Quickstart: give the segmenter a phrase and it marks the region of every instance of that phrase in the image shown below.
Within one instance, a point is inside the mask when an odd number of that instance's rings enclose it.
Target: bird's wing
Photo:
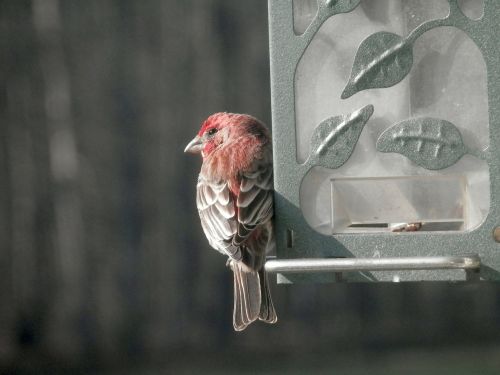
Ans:
[[[219,181],[215,182],[204,178],[200,175],[197,186],[197,197],[196,202],[203,230],[211,246],[220,252],[236,260],[241,260],[242,256],[241,251],[238,246],[234,246],[232,242],[237,230],[238,226],[234,199],[231,193],[227,182],[223,181]]]
[[[240,191],[236,201],[237,211],[237,232],[233,239],[233,244],[237,246],[244,244],[248,245],[248,250],[254,254],[243,254],[245,258],[249,255],[254,257],[257,256],[260,258],[265,255],[266,248],[271,235],[270,224],[273,214],[273,172],[271,164],[264,164],[252,172],[245,173],[241,175]],[[252,267],[255,262],[249,259],[246,263]],[[254,236],[252,235],[258,227],[258,235]],[[247,240],[251,237],[251,241]]]
[[[273,214],[273,177],[271,164],[263,165],[251,172],[242,173],[241,178],[239,195],[235,198],[229,188],[228,183],[224,181],[214,182],[200,176],[197,185],[197,205],[203,230],[211,246],[221,252],[238,261],[249,259],[245,263],[254,264],[250,259],[256,255],[247,253],[258,251],[264,255],[270,233],[268,224],[265,231],[259,236],[252,237],[252,247],[247,241],[257,227],[269,223]]]

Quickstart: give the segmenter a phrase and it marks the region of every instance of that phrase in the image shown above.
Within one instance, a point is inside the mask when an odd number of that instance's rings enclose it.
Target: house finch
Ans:
[[[211,247],[228,256],[227,265],[232,269],[234,276],[234,295],[233,326],[236,331],[242,331],[252,322],[258,319],[268,323],[275,323],[277,318],[270,294],[267,277],[263,268],[267,251],[273,241],[272,223],[273,209],[273,193],[272,152],[269,132],[261,122],[253,117],[244,114],[216,113],[204,121],[198,134],[186,147],[185,152],[201,153],[203,161],[197,185],[197,196],[196,201],[203,230]]]

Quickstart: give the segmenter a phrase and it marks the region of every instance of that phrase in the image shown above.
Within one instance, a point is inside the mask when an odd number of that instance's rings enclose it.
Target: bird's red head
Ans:
[[[222,112],[213,114],[206,119],[202,124],[197,136],[201,137],[211,132],[213,134],[219,130],[220,128],[225,127],[231,124],[231,120],[236,115],[228,113]]]
[[[257,136],[261,133],[262,136],[267,136],[267,131],[263,125],[256,119],[249,115],[220,112],[210,116],[203,122],[197,135],[186,147],[185,152],[197,153],[201,152],[202,156],[205,158],[213,153],[217,149],[229,144],[240,137],[246,135],[253,135]]]

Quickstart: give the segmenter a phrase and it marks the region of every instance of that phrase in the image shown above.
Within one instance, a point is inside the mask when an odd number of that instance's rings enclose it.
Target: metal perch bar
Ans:
[[[394,258],[325,258],[317,259],[313,258],[303,259],[268,259],[265,265],[266,272],[274,273],[301,273],[324,272],[368,271],[414,270],[433,270],[462,269],[466,271],[478,271],[482,262],[478,255],[472,255],[469,256],[410,257]]]

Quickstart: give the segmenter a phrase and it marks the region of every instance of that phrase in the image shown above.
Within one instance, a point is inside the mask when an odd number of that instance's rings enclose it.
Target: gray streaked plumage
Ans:
[[[200,174],[197,187],[197,204],[203,229],[209,243],[212,247],[230,258],[229,264],[234,274],[234,308],[233,321],[235,330],[242,330],[257,318],[270,323],[276,322],[277,318],[271,299],[266,275],[262,269],[265,261],[266,249],[270,246],[273,239],[272,225],[271,221],[273,212],[272,177],[272,169],[266,168],[261,168],[241,176],[240,195],[235,199],[231,193],[227,182],[221,181],[211,181]],[[235,206],[238,210],[237,216]]]

